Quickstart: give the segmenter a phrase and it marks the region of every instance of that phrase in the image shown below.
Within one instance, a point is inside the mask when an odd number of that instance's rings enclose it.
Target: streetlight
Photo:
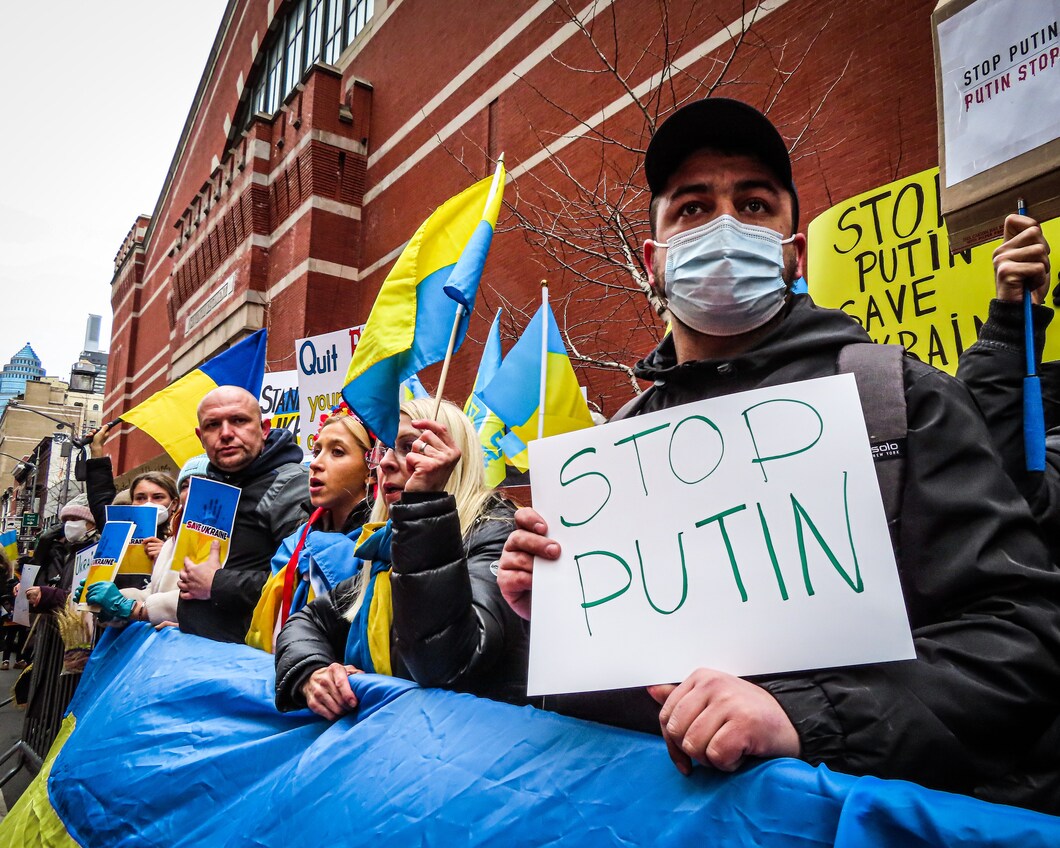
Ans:
[[[10,400],[7,407],[33,413],[37,415],[48,419],[56,423],[58,428],[68,427],[73,435],[74,427],[72,422],[55,417],[31,407],[21,405],[14,400]]]
[[[57,429],[61,430],[65,427],[70,428],[70,443],[80,448],[85,443],[74,434],[74,423],[48,414],[31,407],[21,405],[14,400],[10,400],[7,407],[18,410],[33,413],[56,423]],[[64,505],[67,501],[69,494],[70,467],[73,461],[72,450],[66,456],[67,462],[61,500]],[[41,511],[43,512],[43,501]]]

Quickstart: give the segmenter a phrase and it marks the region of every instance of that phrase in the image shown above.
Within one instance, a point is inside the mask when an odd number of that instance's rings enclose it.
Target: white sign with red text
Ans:
[[[978,0],[937,25],[945,143],[945,183],[950,187],[1060,137],[1060,0]]]
[[[297,340],[295,344],[295,358],[300,407],[300,423],[301,445],[307,455],[311,453],[316,436],[322,422],[342,400],[341,392],[352,357],[364,325],[332,332]]]

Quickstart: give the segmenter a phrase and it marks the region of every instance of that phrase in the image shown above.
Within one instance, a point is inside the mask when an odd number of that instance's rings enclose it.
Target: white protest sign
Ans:
[[[310,453],[304,448],[300,430],[300,407],[298,385],[298,370],[293,369],[283,371],[269,372],[265,374],[259,400],[263,421],[268,421],[272,429],[286,429],[291,431],[306,456]]]
[[[945,144],[945,181],[947,188],[1060,137],[1060,5],[1060,0],[978,0],[939,24],[938,37]]]
[[[73,605],[73,592],[76,591],[82,580],[87,580],[88,573],[95,555],[97,546],[93,545],[83,549],[75,554],[75,560],[72,583],[72,589],[69,602]]]
[[[915,653],[854,377],[841,375],[711,399],[531,443],[531,474],[534,504],[563,550],[560,561],[535,563],[528,695],[628,687],[680,681],[697,667],[709,667],[742,676],[913,658]]]
[[[364,325],[296,340],[295,355],[300,407],[300,432],[303,451],[310,454],[323,416],[327,416],[333,408],[342,401],[341,392],[350,363]]]
[[[22,569],[18,592],[14,603],[12,619],[15,624],[26,626],[30,624],[28,599],[25,591],[32,586],[40,569],[40,565],[25,564]]]

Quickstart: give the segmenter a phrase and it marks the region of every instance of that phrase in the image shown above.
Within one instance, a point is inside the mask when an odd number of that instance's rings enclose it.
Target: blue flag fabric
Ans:
[[[789,759],[758,762],[730,775],[698,767],[688,779],[674,769],[659,738],[449,692],[420,689],[407,681],[365,674],[350,677],[361,704],[357,712],[331,723],[305,711],[282,715],[273,707],[274,659],[261,651],[134,623],[116,636],[110,630],[93,653],[66,720],[76,725],[37,781],[49,774],[46,796],[31,786],[0,825],[0,844],[85,845],[289,847],[307,845],[647,845],[654,844],[818,848],[893,845],[939,846],[1060,845],[1060,819],[930,790],[903,782],[851,777]]]

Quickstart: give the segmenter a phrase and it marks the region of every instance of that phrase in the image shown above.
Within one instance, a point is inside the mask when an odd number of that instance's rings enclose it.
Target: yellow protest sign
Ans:
[[[960,353],[976,340],[994,294],[992,255],[1000,241],[950,255],[946,228],[940,212],[937,167],[876,188],[837,204],[816,218],[808,228],[809,256],[807,279],[810,294],[819,305],[843,309],[863,326],[875,342],[903,344],[910,354],[953,375]],[[1049,331],[1044,359],[1060,359],[1060,322],[1054,322]],[[1060,221],[1043,224],[1043,231],[1051,244],[1060,244]],[[1033,198],[1027,198],[1030,215],[1034,214]]]

